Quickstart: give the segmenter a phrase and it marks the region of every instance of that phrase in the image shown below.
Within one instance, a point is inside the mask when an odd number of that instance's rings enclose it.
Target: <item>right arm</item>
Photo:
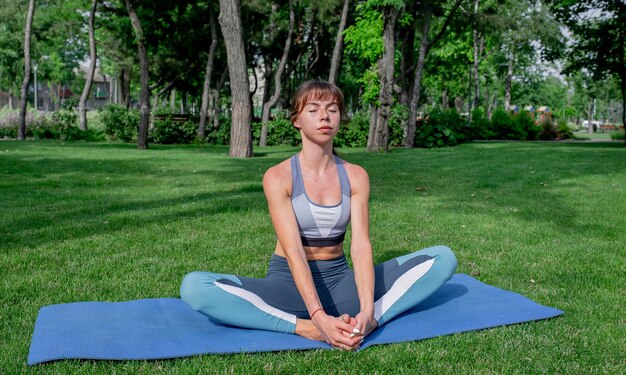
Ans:
[[[295,283],[310,315],[322,307],[312,276],[301,240],[296,218],[291,204],[290,193],[291,172],[281,164],[268,170],[264,176],[263,185],[268,204],[270,216],[281,247],[288,262]],[[313,315],[312,321],[329,344],[346,349],[354,348],[359,341],[358,337],[350,338],[349,334],[353,330],[351,326],[334,317],[328,315],[323,311],[319,311]]]

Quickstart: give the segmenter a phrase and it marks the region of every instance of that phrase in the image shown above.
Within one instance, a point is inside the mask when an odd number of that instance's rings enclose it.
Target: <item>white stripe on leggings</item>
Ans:
[[[262,311],[278,318],[289,322],[295,325],[296,323],[296,316],[273,307],[268,304],[257,295],[245,289],[221,283],[216,281],[214,285],[229,293],[242,299],[250,303]]]
[[[377,320],[393,306],[419,279],[425,275],[432,266],[434,262],[434,259],[429,259],[428,261],[421,263],[407,271],[394,282],[389,291],[379,298],[374,304],[374,318]]]

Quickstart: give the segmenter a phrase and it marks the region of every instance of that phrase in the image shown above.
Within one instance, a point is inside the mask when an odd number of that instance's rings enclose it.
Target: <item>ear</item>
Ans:
[[[292,125],[297,129],[301,129],[300,125],[299,125],[297,120],[293,122]]]

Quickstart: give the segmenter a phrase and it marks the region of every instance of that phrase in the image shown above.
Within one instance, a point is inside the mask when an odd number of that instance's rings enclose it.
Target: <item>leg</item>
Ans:
[[[457,263],[456,257],[450,249],[444,246],[436,246],[425,249],[390,260],[375,267],[375,311],[374,316],[379,326],[384,324],[396,316],[415,306],[431,295],[442,285],[451,278],[456,269]]]
[[[243,285],[242,278],[236,276],[204,272],[193,272],[185,276],[181,286],[181,298],[195,309],[219,322],[240,327],[288,333],[294,333],[296,326],[296,316],[290,313],[270,305],[256,293],[249,290]],[[255,290],[262,289],[258,286],[267,284],[265,289],[268,294],[280,294],[280,289],[274,289],[272,282],[265,279],[246,279],[246,281],[257,280],[252,283],[257,284]]]

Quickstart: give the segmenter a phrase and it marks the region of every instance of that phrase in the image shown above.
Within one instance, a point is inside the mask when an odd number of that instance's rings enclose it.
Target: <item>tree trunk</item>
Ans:
[[[367,149],[369,150],[373,149],[374,151],[376,148],[373,142],[374,142],[374,134],[376,129],[376,125],[377,113],[378,109],[375,105],[370,105],[370,119],[369,123],[370,123],[368,135],[367,145]]]
[[[122,67],[120,74],[120,81],[119,83],[120,87],[119,91],[121,95],[120,100],[120,104],[123,104],[125,108],[130,109],[131,103],[130,91],[131,81],[131,67],[127,66]]]
[[[335,85],[338,77],[340,63],[343,50],[343,35],[346,24],[350,0],[344,0],[341,18],[339,26],[337,33],[335,44],[331,61],[331,64],[328,81]]]
[[[79,101],[79,106],[80,130],[87,130],[86,103],[90,93],[96,66],[96,57],[97,59],[95,40],[94,32],[95,14],[97,6],[97,0],[93,0],[89,18],[88,32],[89,38],[90,58],[90,62],[85,83],[82,94]]]
[[[480,59],[480,41],[482,38],[477,28],[477,19],[479,7],[479,0],[474,0],[474,13],[473,28],[472,32],[473,34],[473,55],[474,59],[473,64],[474,95],[474,103],[473,107],[477,109],[479,102],[479,79],[478,74]]]
[[[30,52],[30,45],[32,30],[32,26],[35,8],[35,0],[30,0],[25,27],[24,40],[24,76],[20,92],[20,102],[19,125],[17,138],[20,140],[25,140],[26,136],[26,122],[27,102],[28,88],[30,81],[30,67],[31,63]]]
[[[626,74],[619,78],[621,78],[621,82],[622,104],[622,126],[626,134]],[[624,142],[624,146],[626,149],[626,136]]]
[[[212,39],[206,66],[201,105],[200,118],[197,135],[199,139],[204,139],[206,136],[206,126],[210,95],[211,90],[210,85],[214,58],[217,45],[217,37],[216,22],[212,2],[210,2],[208,6]]]
[[[588,110],[588,125],[587,132],[589,133],[593,133],[593,123],[594,103],[595,99],[592,99],[592,100],[589,105]]]
[[[140,123],[138,131],[138,148],[144,150],[148,148],[148,134],[150,110],[149,71],[148,61],[146,47],[144,43],[144,37],[142,27],[135,10],[133,0],[125,0],[137,42],[139,59],[140,71]]]
[[[407,131],[404,142],[404,147],[413,147],[415,138],[417,110],[419,104],[421,85],[421,79],[424,66],[429,37],[430,27],[432,16],[432,5],[429,3],[423,7],[423,27],[417,66],[415,70],[414,82],[409,105],[409,116],[407,122]]]
[[[511,97],[511,92],[512,80],[514,64],[514,56],[512,52],[508,52],[508,66],[507,75],[505,81],[505,100],[504,107],[505,105],[505,110],[509,111],[511,109],[511,105],[510,101]]]
[[[375,129],[373,136],[373,141],[368,149],[370,152],[382,148],[386,153],[388,149],[388,120],[390,116],[391,108],[393,101],[394,56],[395,54],[395,27],[397,18],[400,10],[392,6],[388,6],[383,9],[384,25],[383,33],[384,51],[383,55],[379,61],[378,70],[381,85],[379,97],[379,101],[380,105],[377,111],[377,115]]]
[[[219,21],[225,41],[230,79],[230,83],[232,106],[232,112],[231,135],[229,156],[236,157],[252,157],[252,139],[250,131],[251,102],[249,92],[249,84],[242,30],[239,0],[220,0],[220,8]]]
[[[281,91],[281,82],[287,59],[291,45],[292,36],[295,20],[293,5],[293,1],[289,0],[289,26],[288,33],[283,52],[280,62],[274,77],[274,92],[271,98],[263,105],[262,122],[262,128],[259,146],[266,146],[267,140],[267,124],[270,119],[271,109],[275,106],[279,99]]]

